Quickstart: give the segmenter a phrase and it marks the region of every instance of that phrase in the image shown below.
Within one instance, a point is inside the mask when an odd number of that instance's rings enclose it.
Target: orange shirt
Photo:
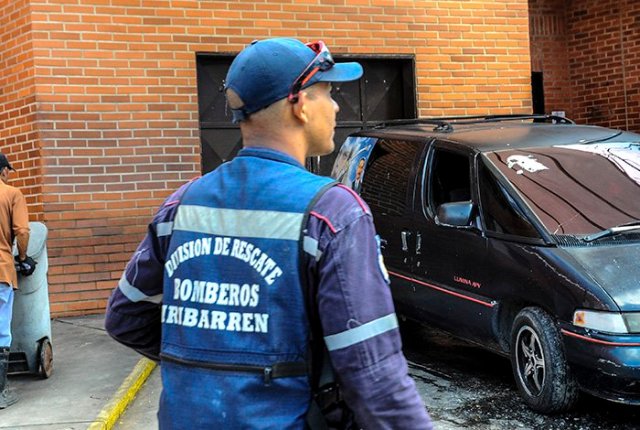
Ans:
[[[27,205],[25,199],[20,190],[4,183],[0,180],[0,282],[4,282],[10,284],[15,290],[18,287],[14,259],[12,251],[13,244],[13,240],[18,234],[29,234],[29,225]],[[26,255],[26,249],[22,250]]]

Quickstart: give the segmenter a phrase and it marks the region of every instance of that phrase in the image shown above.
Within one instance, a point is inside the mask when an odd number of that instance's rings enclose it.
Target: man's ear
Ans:
[[[298,97],[298,101],[292,104],[292,110],[294,117],[301,121],[301,122],[305,124],[309,122],[309,113],[307,105],[309,101],[309,94],[304,90],[299,92]]]

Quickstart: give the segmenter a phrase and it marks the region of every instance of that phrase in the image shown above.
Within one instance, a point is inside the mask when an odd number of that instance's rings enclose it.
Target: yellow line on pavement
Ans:
[[[93,423],[88,426],[87,430],[111,430],[119,418],[137,394],[157,364],[149,359],[143,357],[138,362],[130,374],[121,385],[114,396],[98,415]]]

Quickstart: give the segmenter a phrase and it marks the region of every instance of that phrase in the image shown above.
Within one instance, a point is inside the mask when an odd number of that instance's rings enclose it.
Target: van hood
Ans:
[[[583,267],[584,271],[608,293],[622,311],[640,311],[640,243],[630,244],[600,245],[585,247],[567,247],[562,249],[569,254]]]

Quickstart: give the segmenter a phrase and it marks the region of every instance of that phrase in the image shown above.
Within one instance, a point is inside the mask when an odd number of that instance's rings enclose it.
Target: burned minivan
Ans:
[[[575,404],[580,390],[617,402],[640,405],[640,135],[594,126],[577,125],[564,118],[534,115],[449,118],[396,121],[349,135],[336,158],[332,176],[356,190],[370,206],[383,246],[382,252],[391,278],[391,287],[398,315],[445,331],[510,358],[516,384],[526,404],[538,412],[551,413],[569,409]]]

